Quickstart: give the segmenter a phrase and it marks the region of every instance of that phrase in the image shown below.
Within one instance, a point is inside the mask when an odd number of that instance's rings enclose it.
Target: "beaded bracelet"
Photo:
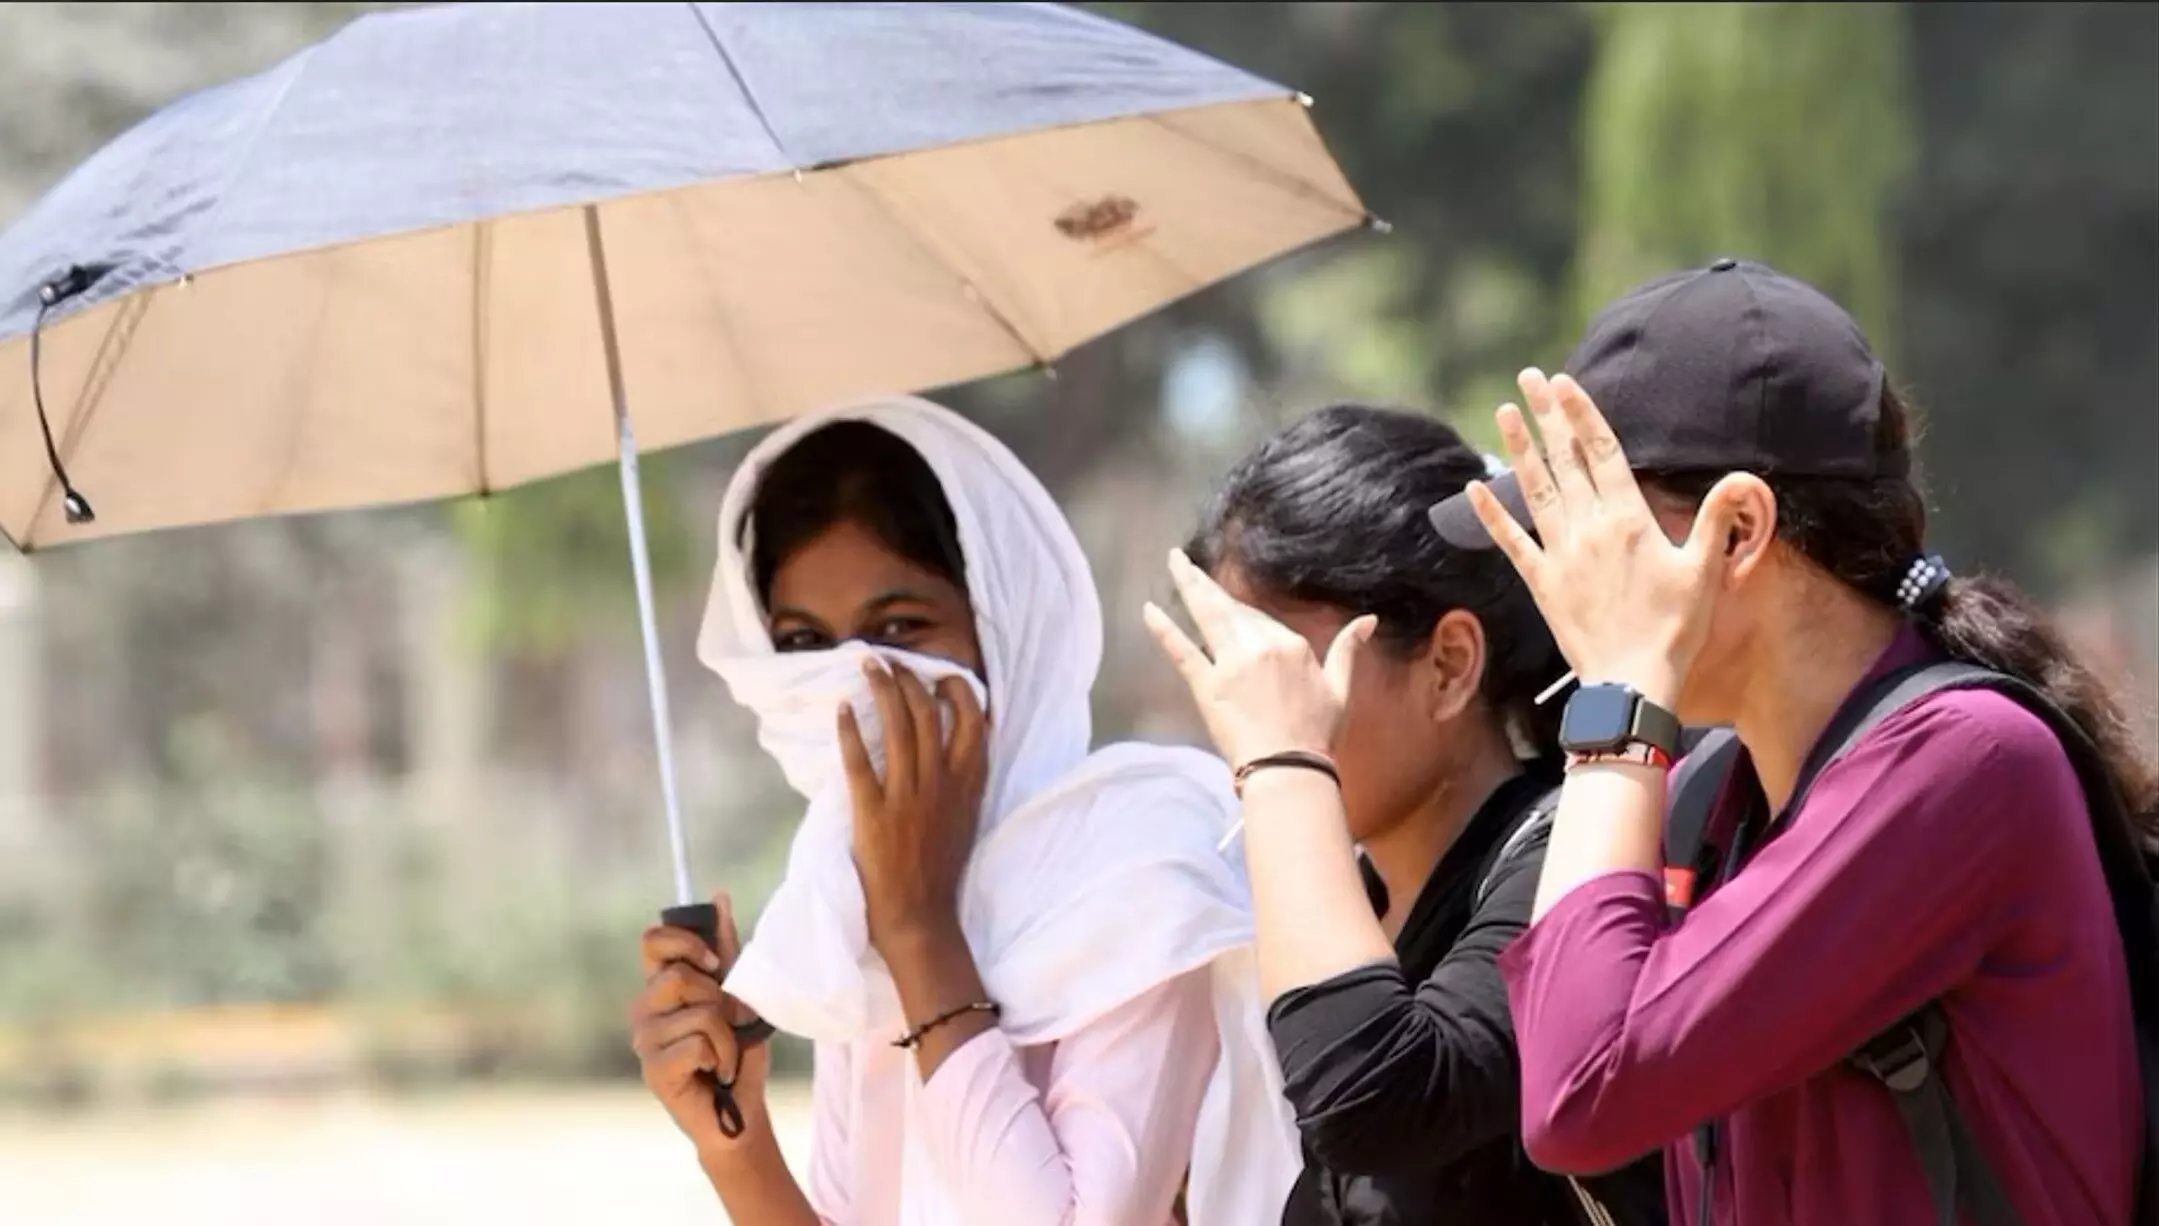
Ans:
[[[969,1013],[984,1012],[995,1018],[1001,1018],[1001,1006],[991,1001],[980,1001],[962,1005],[938,1015],[916,1027],[898,1040],[893,1041],[892,1046],[903,1049],[912,1049],[919,1046],[926,1035],[935,1029]]]

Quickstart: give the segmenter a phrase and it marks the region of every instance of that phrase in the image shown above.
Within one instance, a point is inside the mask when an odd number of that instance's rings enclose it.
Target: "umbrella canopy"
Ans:
[[[485,4],[413,9],[368,17],[268,72],[193,96],[148,119],[85,163],[0,238],[0,532],[22,549],[181,525],[487,492],[616,458],[625,404],[642,447],[676,445],[860,395],[934,387],[1036,364],[1207,284],[1367,219],[1293,91],[1127,27],[1053,4]],[[95,520],[71,524],[56,466],[95,504]],[[40,326],[40,291],[72,265],[89,275],[57,287]],[[53,457],[32,399],[35,347]]]

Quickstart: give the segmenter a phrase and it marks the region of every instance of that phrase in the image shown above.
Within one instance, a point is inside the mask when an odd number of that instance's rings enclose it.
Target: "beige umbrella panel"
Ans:
[[[68,524],[31,400],[30,336],[0,342],[0,531],[24,550],[186,525],[487,493],[616,459],[620,446],[605,338],[611,313],[625,410],[643,449],[671,447],[866,395],[943,386],[1043,363],[1168,302],[1293,249],[1365,223],[1368,215],[1315,132],[1302,99],[1279,97],[1136,116],[498,217],[208,269],[80,312],[43,328],[39,372],[55,445],[73,483],[97,508],[93,523]]]

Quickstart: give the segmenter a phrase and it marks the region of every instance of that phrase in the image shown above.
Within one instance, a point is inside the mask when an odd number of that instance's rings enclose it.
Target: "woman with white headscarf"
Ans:
[[[793,422],[753,450],[722,501],[719,560],[698,652],[759,719],[759,738],[809,804],[782,881],[746,945],[725,921],[718,951],[669,927],[645,934],[646,987],[631,1013],[645,1080],[696,1145],[704,1169],[737,1226],[1162,1226],[1182,1197],[1194,1226],[1238,1226],[1275,1219],[1298,1166],[1298,1151],[1258,1006],[1248,891],[1239,866],[1219,850],[1236,811],[1225,766],[1198,751],[1122,744],[1090,753],[1089,694],[1103,650],[1098,594],[1072,531],[1038,481],[996,440],[939,406],[902,397]],[[753,1015],[815,1041],[814,1132],[806,1187],[785,1168],[764,1107],[765,1051],[738,1043],[734,1025]],[[740,1104],[740,1135],[723,1130],[714,1110],[714,1079]]]

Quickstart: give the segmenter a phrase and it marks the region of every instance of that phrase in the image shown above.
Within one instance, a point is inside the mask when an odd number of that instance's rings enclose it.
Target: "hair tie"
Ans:
[[[1912,562],[1895,589],[1896,602],[1906,614],[1915,616],[1929,612],[1944,596],[1952,575],[1946,563],[1937,555],[1921,555]]]

